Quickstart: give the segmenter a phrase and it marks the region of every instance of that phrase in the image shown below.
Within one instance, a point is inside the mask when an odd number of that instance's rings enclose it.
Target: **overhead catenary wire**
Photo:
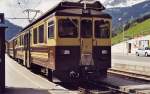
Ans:
[[[21,10],[22,8],[22,12],[28,17],[26,18],[19,18],[15,17],[17,18],[13,17],[15,18],[9,18],[12,19],[26,19],[30,22],[28,23],[32,23],[36,17],[37,17],[38,13],[43,14],[41,10],[37,10],[34,8],[29,8],[29,4],[28,6],[29,3],[30,5],[29,0],[17,0],[17,3],[20,8]],[[40,4],[41,0],[38,2],[37,0],[36,4],[37,2],[36,6]],[[22,6],[24,6],[28,7],[26,8]],[[34,16],[33,14],[34,12]],[[32,16],[34,17],[31,17]]]

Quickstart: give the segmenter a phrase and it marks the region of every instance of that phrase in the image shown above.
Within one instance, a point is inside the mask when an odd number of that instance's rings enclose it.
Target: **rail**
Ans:
[[[126,71],[117,69],[110,69],[109,68],[108,73],[120,75],[125,76],[132,78],[141,80],[150,81],[150,76],[136,73]]]

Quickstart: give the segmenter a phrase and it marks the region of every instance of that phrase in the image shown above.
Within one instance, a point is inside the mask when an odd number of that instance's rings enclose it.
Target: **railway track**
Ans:
[[[139,74],[135,73],[122,70],[115,69],[111,69],[108,71],[108,75],[109,74],[122,77],[125,79],[128,78],[130,80],[132,80],[137,82],[140,81],[138,82],[143,82],[146,84],[142,84],[136,85],[137,84],[133,85],[121,86],[119,87],[120,89],[120,91],[126,92],[128,94],[150,94],[150,76],[146,75]]]
[[[110,69],[108,72],[108,73],[117,75],[124,76],[131,78],[140,80],[147,81],[149,82],[150,80],[150,76],[136,73],[126,71],[122,70],[114,69]]]
[[[116,80],[123,83],[128,83],[123,81],[124,80],[130,80],[134,82],[138,82],[136,83],[131,85],[132,84],[128,85],[121,85],[121,83],[118,85],[119,84],[114,84],[108,81],[104,82],[103,83],[103,79],[102,81],[98,81],[97,83],[97,81],[89,80],[85,82],[81,83],[76,83],[78,84],[74,83],[73,84],[71,83],[64,83],[66,89],[66,85],[70,91],[70,88],[73,87],[71,90],[73,90],[74,92],[74,90],[78,92],[77,94],[150,94],[150,81],[147,76],[142,75],[138,74],[129,73],[121,71],[111,69],[110,71],[109,69],[109,75],[110,73],[119,78],[120,78],[120,81],[118,80]],[[115,80],[111,79],[111,81],[117,81]],[[127,76],[127,78],[133,78],[131,79],[126,79]],[[137,85],[137,83],[141,83],[139,85]],[[146,83],[149,81],[149,82],[147,85]],[[123,77],[120,77],[120,75],[123,76]],[[142,93],[145,92],[147,93]],[[125,75],[126,77],[124,77]],[[142,83],[140,82],[144,82]],[[133,92],[135,93],[132,93]]]
[[[100,82],[89,81],[85,84],[84,85],[86,86],[83,86],[83,85],[78,88],[79,94],[127,94],[127,93],[120,90],[120,89],[107,84]]]
[[[65,82],[61,83],[56,83],[67,89],[68,89],[72,91],[76,91],[77,93],[78,94],[129,94],[127,93],[119,90],[121,89],[117,88],[116,88],[107,84],[101,82],[87,81],[86,82],[76,83],[63,83]]]
[[[77,92],[77,94],[132,94],[132,93],[129,93],[131,92],[135,92],[139,91],[139,90],[139,88],[133,86],[134,87],[130,86],[124,86],[122,87],[113,85],[113,84],[108,82],[108,83],[102,81],[98,81],[98,82],[92,80],[88,80],[88,81],[81,83],[55,83],[58,84],[69,90]],[[121,75],[129,77],[131,77],[131,79],[133,75],[129,74],[131,75],[128,74],[128,75],[124,73],[119,72],[121,71],[113,70],[109,70],[109,73],[115,74],[117,77],[117,75]],[[146,90],[148,89],[147,88],[150,90],[150,88],[146,86],[146,87],[140,88],[141,89],[146,91],[140,91],[142,93],[133,93],[134,94],[150,94],[150,93],[145,93],[142,92],[150,92]],[[125,79],[123,78],[125,77],[121,78],[121,79]],[[136,78],[134,78],[134,79],[138,79]],[[148,79],[145,80],[148,81]],[[128,80],[130,80],[129,78]],[[139,87],[141,87],[140,85]]]
[[[138,82],[145,82],[148,84],[144,84],[142,83],[138,85],[134,84],[136,85],[119,86],[113,86],[112,83],[98,82],[91,81],[87,83],[89,83],[89,84],[94,86],[99,88],[97,89],[89,89],[85,87],[79,87],[79,89],[80,93],[78,94],[150,94],[150,76],[146,75],[138,74],[130,72],[113,69],[110,69],[108,72],[108,74],[112,74],[119,77],[122,76],[121,78],[123,79],[128,78],[128,80],[134,81],[136,82],[140,81]],[[99,89],[101,88],[105,89],[103,90]]]

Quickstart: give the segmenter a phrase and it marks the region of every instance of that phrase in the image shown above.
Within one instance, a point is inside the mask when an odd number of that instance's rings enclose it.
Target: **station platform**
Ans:
[[[6,92],[3,94],[77,94],[77,92],[75,91],[71,91],[64,88],[57,84],[53,83],[49,81],[45,78],[42,76],[32,73],[32,72],[21,65],[19,64],[15,61],[10,58],[6,55]]]
[[[127,72],[144,75],[145,77],[146,75],[147,79],[150,79],[150,57],[141,56],[137,56],[133,53],[129,54],[129,53],[127,54],[125,49],[126,49],[123,43],[117,45],[112,47],[112,69]],[[105,82],[109,84],[110,83],[114,86],[119,88],[121,92],[122,91],[127,92],[127,93],[132,94],[150,94],[150,80],[145,82],[139,82],[135,80],[131,81],[127,78],[128,79],[124,78],[124,79],[111,76],[106,79],[102,81]]]
[[[129,94],[150,94],[150,84],[145,84],[141,85],[137,85],[125,86],[121,86],[120,89],[122,91],[130,93],[129,92],[131,93]]]
[[[127,72],[129,72],[143,75],[150,76],[150,62],[147,61],[150,60],[150,57],[139,57],[131,55],[126,56],[131,58],[127,59],[129,58],[119,59],[113,58],[112,61],[112,69],[119,70]],[[132,58],[136,58],[132,60],[129,59]],[[146,59],[144,60],[140,60],[140,58],[142,59]]]
[[[124,42],[121,43],[113,46],[112,47],[112,68],[116,70],[120,70],[122,71],[134,73],[143,75],[150,76],[150,57],[141,56],[137,56],[135,55],[135,51],[131,51],[134,53],[127,53],[127,49]]]
[[[107,78],[100,81],[102,82],[102,83],[110,85],[113,87],[118,89],[119,91],[124,92],[126,93],[124,94],[150,94],[150,82],[143,81],[131,79],[126,78],[114,75],[109,74]]]

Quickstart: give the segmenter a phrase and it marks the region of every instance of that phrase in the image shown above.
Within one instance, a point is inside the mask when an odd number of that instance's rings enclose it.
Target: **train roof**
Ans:
[[[78,9],[83,9],[84,8],[84,4],[82,3],[77,2],[73,2],[63,1],[65,2],[61,2],[51,9],[46,12],[46,13],[42,15],[33,22],[25,27],[22,31],[28,28],[32,25],[46,17],[51,14],[57,11],[71,8]],[[88,4],[87,5],[87,9],[91,9],[99,11],[105,10],[105,7],[98,1],[96,1],[96,2]]]

